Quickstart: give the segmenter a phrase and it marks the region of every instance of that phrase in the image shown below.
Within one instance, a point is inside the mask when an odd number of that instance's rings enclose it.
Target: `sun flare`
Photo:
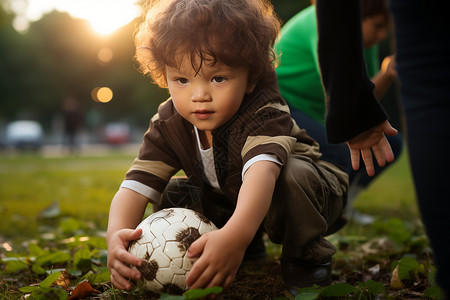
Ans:
[[[136,0],[119,0],[115,1],[109,0],[101,0],[69,1],[67,0],[60,4],[66,3],[64,8],[70,14],[75,17],[86,19],[91,25],[94,31],[104,35],[109,34],[121,27],[127,24],[135,18],[141,13],[140,8],[136,3],[135,5]]]
[[[26,6],[21,6],[17,5],[11,9],[17,11],[21,18],[20,20],[28,19],[28,21],[34,21],[38,19],[44,14],[54,9],[64,12],[68,12],[73,17],[87,20],[91,25],[94,31],[102,35],[106,35],[111,33],[130,22],[141,14],[141,7],[137,4],[137,0],[28,0]],[[23,24],[21,27],[26,28]]]

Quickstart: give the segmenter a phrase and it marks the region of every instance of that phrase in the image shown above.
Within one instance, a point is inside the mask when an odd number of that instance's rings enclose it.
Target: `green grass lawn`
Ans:
[[[408,220],[412,220],[417,219],[419,215],[416,203],[414,188],[410,171],[407,154],[403,152],[398,161],[391,166],[387,170],[374,180],[367,190],[363,191],[355,202],[354,205],[358,210],[381,217],[396,217]]]
[[[59,250],[73,254],[80,249],[88,249],[93,261],[91,273],[106,272],[104,235],[106,230],[109,205],[134,157],[132,153],[108,152],[103,156],[44,157],[36,155],[0,155],[0,263],[0,298],[8,295],[7,299],[19,299],[23,294],[17,291],[18,287],[40,282],[46,277],[42,275],[33,274],[32,264],[29,260],[26,275],[9,270],[7,261],[1,261],[6,257],[44,253]],[[365,281],[370,277],[381,281],[389,290],[389,279],[393,263],[405,255],[412,257],[422,266],[429,267],[429,253],[418,213],[407,157],[405,151],[397,162],[377,178],[373,184],[359,196],[354,205],[359,211],[376,216],[377,222],[370,226],[362,226],[351,222],[338,233],[329,238],[339,249],[334,260],[335,282],[346,282],[358,287],[359,281]],[[240,285],[249,288],[252,279],[258,272],[252,266],[249,277],[241,272],[236,281],[236,291]],[[75,283],[82,279],[79,267],[75,257],[62,266],[72,269],[72,276]],[[97,243],[83,244],[71,244],[66,241],[83,235],[99,238]],[[59,204],[59,212],[53,217],[43,217],[42,211],[55,203]],[[276,259],[280,248],[269,243],[268,252],[272,258]],[[367,270],[376,264],[381,270],[376,277],[369,275]],[[265,274],[268,270],[264,269],[258,280],[266,280],[270,277]],[[255,284],[255,290],[261,290],[262,285],[269,285],[260,281]],[[423,295],[424,288],[429,286],[427,278],[420,291]],[[107,289],[95,286],[104,293],[110,293]],[[266,264],[270,268],[277,270],[277,265]],[[31,244],[38,244],[40,248],[32,248]],[[123,294],[115,292],[119,300]],[[55,266],[42,264],[47,269]],[[422,274],[416,269],[415,274]],[[373,249],[370,243],[376,244]],[[250,296],[254,291],[249,289]]]
[[[114,155],[108,154],[106,156],[90,157],[69,157],[47,158],[31,155],[8,157],[0,157],[0,213],[3,219],[0,225],[0,239],[32,238],[36,235],[39,228],[39,213],[56,201],[59,205],[61,211],[60,216],[76,218],[100,230],[106,228],[109,204],[133,159],[133,155],[121,154]],[[406,155],[404,153],[398,161],[376,179],[368,189],[360,194],[354,205],[360,211],[382,218],[396,217],[407,220],[417,219],[418,215],[414,192]]]
[[[123,179],[125,173],[133,160],[132,156],[123,154],[103,157],[80,157],[46,158],[28,155],[24,156],[4,157],[0,158],[0,213],[3,219],[0,225],[0,238],[7,239],[13,239],[33,238],[37,233],[41,224],[40,217],[40,212],[55,202],[59,204],[60,212],[59,217],[71,217],[99,230],[106,229],[109,204]]]

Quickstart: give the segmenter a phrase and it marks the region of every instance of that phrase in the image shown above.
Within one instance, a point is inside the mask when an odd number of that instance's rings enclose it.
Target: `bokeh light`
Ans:
[[[113,58],[114,54],[112,49],[109,47],[104,47],[100,49],[98,53],[98,61],[100,65],[105,65],[109,63]]]
[[[97,102],[103,103],[107,103],[111,101],[113,97],[113,93],[111,89],[108,87],[97,87],[92,90],[91,95],[92,99]]]

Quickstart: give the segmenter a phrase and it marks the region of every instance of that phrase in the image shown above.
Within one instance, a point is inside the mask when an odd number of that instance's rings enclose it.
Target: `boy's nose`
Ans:
[[[192,93],[191,100],[195,102],[200,102],[211,101],[211,96],[207,89],[207,88],[204,87],[199,85],[194,87]]]

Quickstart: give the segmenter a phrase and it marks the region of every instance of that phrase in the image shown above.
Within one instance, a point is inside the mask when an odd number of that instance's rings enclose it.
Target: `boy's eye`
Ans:
[[[227,79],[225,78],[220,76],[216,76],[212,78],[212,81],[218,83],[222,83]]]
[[[188,79],[184,78],[177,78],[176,81],[181,84],[187,84],[189,82]]]

